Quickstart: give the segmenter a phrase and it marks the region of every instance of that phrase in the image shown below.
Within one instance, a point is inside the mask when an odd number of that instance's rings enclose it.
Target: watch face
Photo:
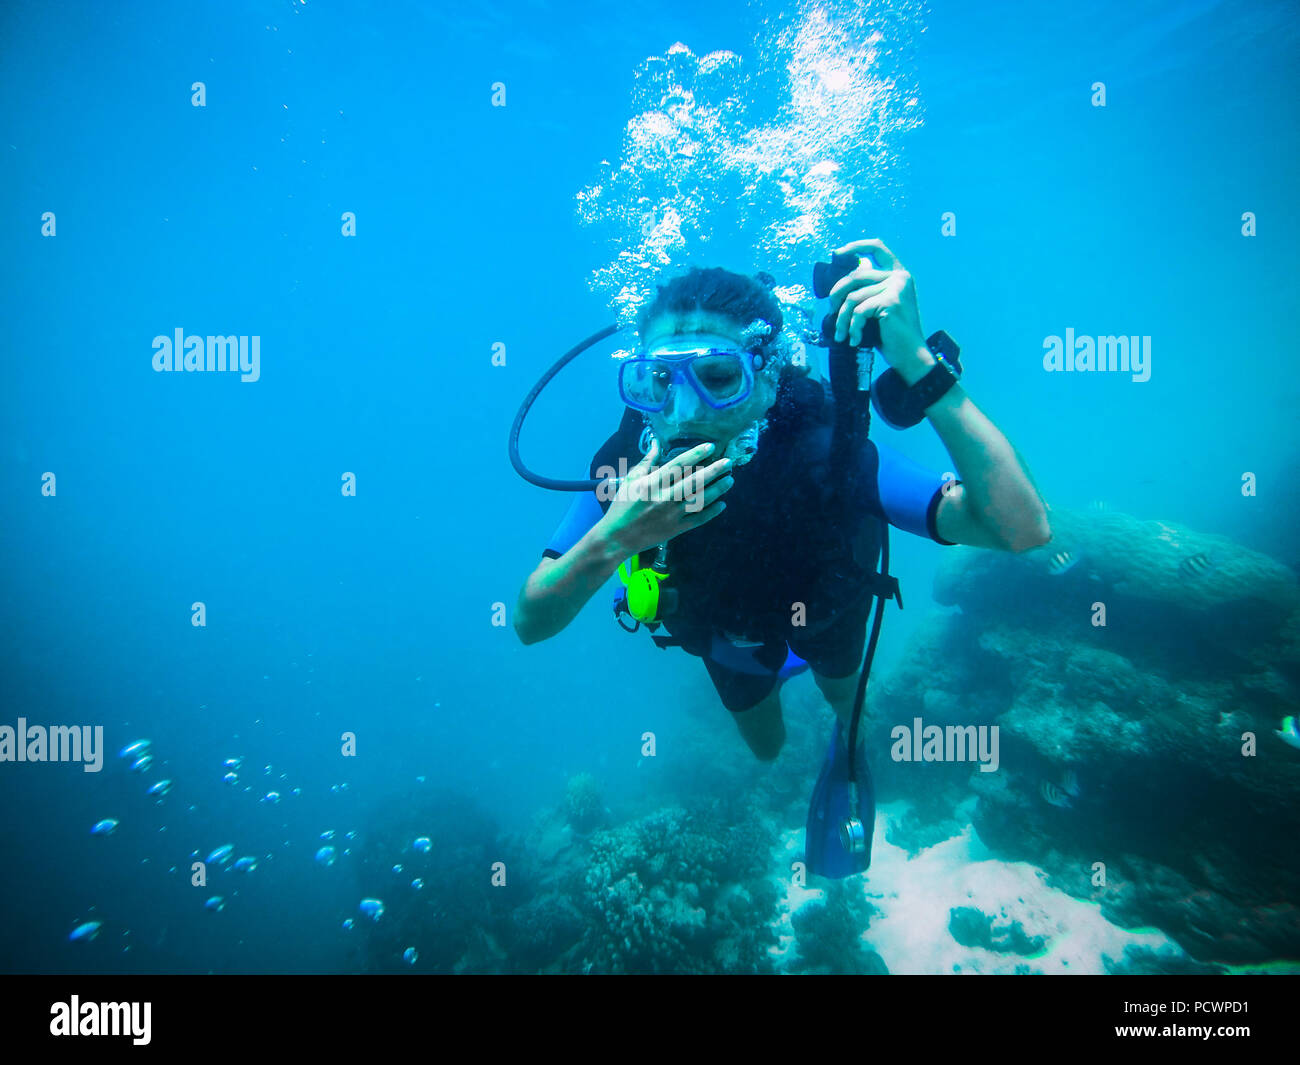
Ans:
[[[939,330],[932,334],[926,342],[927,347],[937,358],[942,360],[951,370],[954,376],[959,378],[962,372],[961,364],[959,359],[960,349],[946,332]]]

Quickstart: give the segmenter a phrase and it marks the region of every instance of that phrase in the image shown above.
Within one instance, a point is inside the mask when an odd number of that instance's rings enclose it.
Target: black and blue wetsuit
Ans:
[[[727,511],[707,524],[674,538],[668,545],[669,584],[679,592],[678,610],[663,620],[672,643],[701,658],[724,704],[732,713],[747,710],[769,695],[792,651],[823,676],[840,679],[856,672],[861,664],[872,597],[868,588],[878,562],[882,519],[902,530],[948,545],[936,532],[935,515],[942,496],[943,476],[864,436],[846,477],[832,478],[830,447],[834,411],[829,389],[811,375],[785,374],[754,459],[734,471],[735,482],[725,496]],[[609,505],[593,492],[578,494],[543,554],[560,558],[601,518]],[[599,467],[630,468],[640,461],[640,419],[628,417],[597,453],[590,468],[593,479]],[[794,626],[795,604],[802,604],[802,625]],[[654,560],[653,548],[641,558],[644,565]]]

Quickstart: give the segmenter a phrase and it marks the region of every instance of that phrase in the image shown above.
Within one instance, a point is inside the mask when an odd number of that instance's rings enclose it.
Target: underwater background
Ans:
[[[1300,963],[1299,750],[1284,726],[1300,686],[1297,379],[1288,357],[1297,305],[1297,14],[1290,3],[919,4],[349,4],[10,3],[0,12],[2,334],[7,370],[1,425],[3,725],[103,725],[104,766],[0,761],[0,969],[11,972],[1111,972],[1288,970]],[[608,323],[628,321],[657,280],[689,264],[770,271],[794,307],[830,247],[879,236],[915,275],[925,332],[943,328],[961,343],[966,391],[1016,446],[1050,508],[1054,543],[1023,556],[944,546],[896,532],[891,555],[907,609],[889,608],[867,702],[879,808],[871,873],[837,883],[791,877],[832,716],[806,674],[782,690],[790,739],[776,763],[761,764],[745,749],[698,661],[619,630],[603,590],[557,638],[525,648],[508,622],[516,597],[570,500],[523,483],[509,466],[506,436],[521,399],[563,350]],[[591,353],[549,386],[522,435],[525,458],[551,477],[579,477],[621,414],[610,360]],[[891,760],[891,727],[998,724],[1000,768]],[[1044,372],[1045,337],[1150,336],[1150,375]],[[155,371],[154,337],[259,337],[259,376]],[[873,421],[875,436],[936,471],[952,464],[928,424],[899,434]],[[1089,622],[1100,595],[1110,623]]]

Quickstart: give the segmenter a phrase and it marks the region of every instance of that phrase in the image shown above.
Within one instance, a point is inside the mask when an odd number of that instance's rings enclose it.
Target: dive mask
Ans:
[[[755,372],[761,370],[764,363],[763,355],[738,349],[706,348],[679,352],[661,352],[653,356],[640,355],[624,360],[619,369],[620,398],[628,406],[651,414],[665,410],[671,387],[689,384],[705,404],[718,411],[742,403],[752,393]]]

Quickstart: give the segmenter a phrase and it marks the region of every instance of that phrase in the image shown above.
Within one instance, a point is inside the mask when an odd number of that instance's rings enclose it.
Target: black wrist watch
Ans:
[[[940,330],[928,337],[927,347],[936,357],[936,364],[915,384],[908,386],[901,376],[891,367],[878,378],[871,390],[872,404],[879,416],[891,427],[900,430],[916,425],[924,418],[926,410],[950,390],[961,375],[960,349],[948,334]]]

